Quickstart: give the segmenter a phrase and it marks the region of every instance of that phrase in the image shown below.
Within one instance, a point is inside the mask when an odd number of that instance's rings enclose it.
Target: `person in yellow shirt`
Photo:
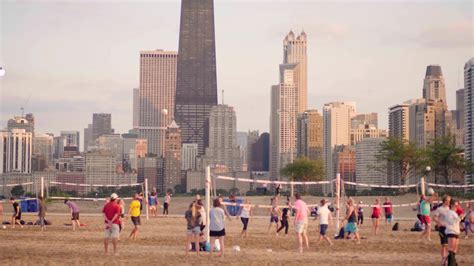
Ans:
[[[129,211],[128,213],[131,218],[133,225],[134,223],[134,228],[131,233],[129,237],[133,240],[136,240],[139,231],[139,227],[141,223],[140,220],[140,213],[141,215],[140,207],[141,205],[139,199],[139,194],[135,194],[134,197],[133,201],[130,203],[129,207]]]

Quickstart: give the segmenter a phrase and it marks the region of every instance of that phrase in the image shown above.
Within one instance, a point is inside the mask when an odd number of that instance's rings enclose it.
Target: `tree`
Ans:
[[[25,192],[24,188],[20,185],[18,185],[14,186],[11,190],[11,195],[15,197],[19,197],[24,195],[25,193]]]
[[[390,169],[394,168],[399,171],[401,182],[405,183],[409,176],[423,172],[428,163],[427,150],[418,148],[415,144],[407,141],[407,140],[394,137],[390,137],[381,143],[379,152],[376,156],[377,162],[384,162],[383,166],[375,167],[372,166],[373,169],[383,172],[388,173]]]
[[[324,169],[323,162],[320,160],[311,160],[305,157],[299,157],[294,162],[287,165],[281,170],[281,174],[290,178],[291,181],[319,181],[323,180],[325,174]]]
[[[453,180],[453,176],[458,175],[463,176],[465,171],[470,172],[472,168],[470,163],[468,162],[462,157],[463,149],[456,147],[455,138],[450,135],[446,135],[448,136],[438,137],[433,140],[432,144],[427,147],[428,155],[429,159],[435,179],[435,183],[439,183],[439,176],[441,176],[446,184],[450,184]]]

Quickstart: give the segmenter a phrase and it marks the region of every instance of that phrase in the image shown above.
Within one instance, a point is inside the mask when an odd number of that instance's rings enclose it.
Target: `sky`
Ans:
[[[278,68],[283,56],[283,38],[291,29],[297,33],[304,29],[308,37],[308,108],[321,110],[324,103],[335,101],[356,101],[358,113],[379,112],[379,127],[387,128],[388,107],[422,95],[423,80],[427,64],[440,64],[444,75],[449,109],[455,109],[455,91],[463,85],[463,66],[474,54],[474,1],[245,1],[215,0],[215,14],[217,71],[219,102],[223,102],[220,91],[224,90],[224,103],[236,107],[238,131],[254,130],[269,131],[270,87],[278,82]],[[0,128],[6,127],[6,120],[20,114],[20,107],[24,107],[25,113],[33,113],[36,118],[36,132],[57,134],[62,130],[83,130],[92,120],[92,113],[103,112],[112,114],[112,124],[116,132],[123,133],[132,127],[132,89],[139,86],[139,51],[161,49],[178,51],[180,1],[124,1],[119,3],[108,1],[0,1],[0,64],[6,69],[6,75],[0,79]]]

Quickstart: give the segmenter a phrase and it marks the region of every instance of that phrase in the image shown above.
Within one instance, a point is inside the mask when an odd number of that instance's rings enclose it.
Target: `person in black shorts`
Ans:
[[[277,230],[276,234],[278,235],[279,232],[284,228],[285,228],[285,235],[288,235],[289,225],[289,211],[291,207],[289,202],[286,203],[287,207],[283,208],[282,210],[281,221],[281,225],[279,229]]]
[[[10,200],[11,205],[12,203],[13,209],[13,213],[11,221],[12,227],[14,229],[16,224],[20,225],[21,228],[24,228],[23,227],[20,221],[21,221],[21,217],[22,211],[21,213],[21,208],[18,202],[16,202],[14,197],[11,197]]]

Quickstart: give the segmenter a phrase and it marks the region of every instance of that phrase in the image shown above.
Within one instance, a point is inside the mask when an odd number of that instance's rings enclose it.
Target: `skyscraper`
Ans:
[[[356,149],[355,161],[356,181],[360,183],[365,183],[383,185],[387,185],[387,174],[377,169],[384,169],[384,162],[377,160],[377,156],[380,151],[381,143],[387,139],[385,138],[365,138],[355,145],[355,151]],[[359,190],[365,190],[369,188],[366,188],[357,186],[356,189]]]
[[[439,65],[428,65],[426,71],[424,80],[423,91],[423,98],[427,100],[432,100],[436,102],[443,102],[446,106],[446,94],[445,83],[441,68]]]
[[[111,126],[111,114],[101,113],[94,113],[93,115],[92,132],[91,139],[93,143],[99,136],[106,134],[113,134],[113,130]]]
[[[465,158],[470,161],[474,163],[474,58],[472,58],[464,65],[464,84],[465,94],[464,98],[465,114]],[[474,174],[466,174],[465,180],[469,185],[474,183]]]
[[[304,156],[312,160],[323,160],[323,118],[321,114],[316,110],[308,110],[303,113],[298,115],[297,124],[297,151],[298,157]]]
[[[406,104],[400,104],[389,107],[389,137],[395,137],[406,140],[409,140],[409,104],[405,103]]]
[[[84,141],[83,148],[84,152],[86,152],[88,151],[88,147],[93,145],[92,140],[92,124],[88,124],[88,127],[86,128],[84,128]]]
[[[164,145],[166,128],[173,120],[174,114],[176,87],[176,72],[178,56],[176,52],[170,51],[157,50],[155,51],[142,51],[140,54],[140,77],[139,100],[139,119],[138,126],[140,138],[148,140],[148,152],[160,156],[164,156]]]
[[[175,119],[181,129],[182,143],[197,143],[199,155],[203,155],[209,141],[208,120],[210,111],[213,106],[217,105],[217,88],[214,19],[214,9],[213,0],[182,0],[181,5],[181,10],[179,44],[179,53],[177,67],[176,100]]]
[[[351,119],[356,111],[356,104],[353,102],[331,102],[333,103],[328,103],[323,106],[324,134],[324,157],[326,173],[326,179],[331,180],[335,178],[332,171],[336,168],[333,164],[333,154],[334,150],[337,145],[350,145],[350,137]]]
[[[228,171],[242,171],[242,162],[240,154],[240,150],[236,143],[236,126],[237,122],[234,108],[227,105],[222,104],[213,107],[211,110],[209,120],[209,146],[206,150],[205,156],[208,163],[210,165],[222,168],[227,168]]]
[[[297,102],[298,109],[298,113],[302,113],[307,110],[307,52],[306,54],[307,46],[307,37],[305,32],[303,30],[296,38],[292,30],[290,31],[283,41],[283,47],[284,51],[283,64],[296,64],[294,82],[297,88],[298,92],[298,104]]]

